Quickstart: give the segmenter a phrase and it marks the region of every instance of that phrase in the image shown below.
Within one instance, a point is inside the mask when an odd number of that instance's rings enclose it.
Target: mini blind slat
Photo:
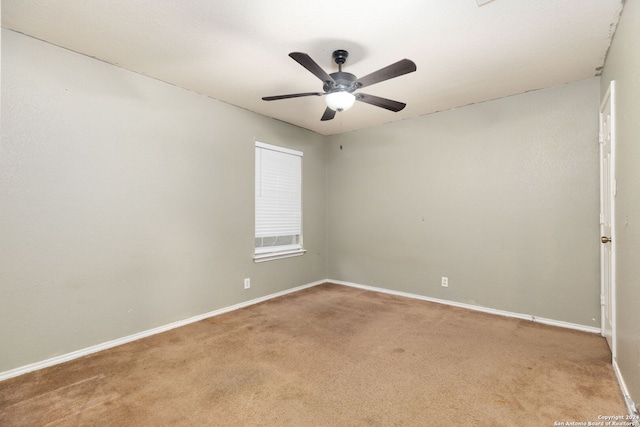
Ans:
[[[256,193],[255,197],[256,209],[256,222],[255,237],[270,237],[294,235],[300,235],[302,231],[301,198],[301,156],[290,152],[277,151],[263,147],[266,144],[256,145]]]

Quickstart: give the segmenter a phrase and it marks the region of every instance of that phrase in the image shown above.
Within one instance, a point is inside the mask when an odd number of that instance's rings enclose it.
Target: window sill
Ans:
[[[294,257],[303,255],[307,251],[304,249],[298,249],[294,250],[279,252],[275,252],[260,254],[255,254],[253,258],[255,263],[257,263],[279,259]]]

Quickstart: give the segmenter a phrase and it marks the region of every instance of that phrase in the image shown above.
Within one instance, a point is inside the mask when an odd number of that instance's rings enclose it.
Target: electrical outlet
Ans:
[[[441,279],[441,283],[442,287],[448,287],[448,277],[444,277],[444,275]]]
[[[244,281],[244,289],[249,289],[251,287],[250,282],[250,278],[245,278]]]

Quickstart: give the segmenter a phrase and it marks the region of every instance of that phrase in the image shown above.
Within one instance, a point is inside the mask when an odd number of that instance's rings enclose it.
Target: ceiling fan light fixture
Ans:
[[[356,100],[362,102],[394,112],[401,111],[407,104],[396,101],[363,93],[352,93],[362,88],[416,71],[417,67],[413,61],[404,59],[360,78],[350,73],[341,71],[348,54],[346,50],[337,50],[332,53],[334,60],[338,66],[338,72],[328,74],[307,54],[300,52],[292,52],[288,55],[323,82],[323,92],[313,92],[299,93],[262,97],[263,100],[268,101],[311,96],[324,96],[327,107],[320,120],[325,121],[334,119],[336,112],[341,112],[350,109]]]
[[[355,95],[351,93],[344,91],[336,91],[326,95],[325,100],[328,107],[333,110],[339,112],[346,111],[352,107],[356,99]]]

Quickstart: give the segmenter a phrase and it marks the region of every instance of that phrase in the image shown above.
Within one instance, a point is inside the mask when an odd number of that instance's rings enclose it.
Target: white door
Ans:
[[[616,356],[615,345],[615,257],[614,198],[616,190],[614,154],[615,116],[614,100],[615,90],[615,82],[612,80],[600,107],[600,178],[601,210],[600,214],[601,248],[601,304],[602,334],[606,339],[612,352],[613,360]]]

